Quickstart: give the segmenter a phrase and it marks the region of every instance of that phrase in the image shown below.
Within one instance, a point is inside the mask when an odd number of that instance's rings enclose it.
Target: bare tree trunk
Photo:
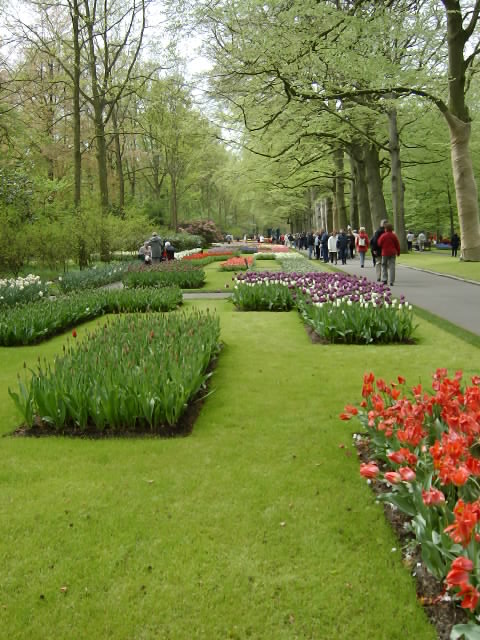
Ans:
[[[365,161],[369,200],[373,229],[379,227],[381,220],[387,218],[387,213],[385,201],[383,193],[383,187],[380,172],[379,151],[374,145],[365,145]]]
[[[396,234],[399,240],[402,253],[407,251],[407,247],[404,216],[404,185],[402,177],[399,138],[397,123],[397,110],[394,108],[389,111],[389,148],[391,160],[391,183],[392,193],[393,215],[394,218],[393,223]]]

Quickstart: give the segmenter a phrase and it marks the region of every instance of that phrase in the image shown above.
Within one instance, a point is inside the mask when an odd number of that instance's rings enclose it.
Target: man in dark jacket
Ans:
[[[376,270],[376,275],[377,281],[381,281],[382,272],[381,269],[381,248],[377,244],[379,238],[385,231],[385,225],[389,222],[385,219],[381,221],[380,226],[375,232],[370,241],[370,246]]]
[[[327,231],[326,230],[322,230],[320,240],[321,246],[322,256],[324,263],[328,263],[329,261],[328,241],[329,235]]]

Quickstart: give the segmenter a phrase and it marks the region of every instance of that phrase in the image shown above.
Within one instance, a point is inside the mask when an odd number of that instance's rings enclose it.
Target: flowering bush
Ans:
[[[0,279],[0,308],[14,306],[18,304],[22,304],[41,300],[44,296],[48,295],[48,288],[47,284],[42,284],[40,277],[30,274],[24,278],[20,277],[7,279]]]
[[[220,328],[218,318],[210,314],[194,311],[189,314],[156,314],[123,316],[114,321],[110,321],[83,340],[67,347],[64,356],[55,359],[53,365],[39,364],[29,380],[20,382],[20,393],[8,391],[20,410],[28,427],[46,425],[60,432],[107,431],[162,431],[176,425],[191,398],[197,393],[208,377],[206,371],[211,358],[218,352]]]
[[[422,558],[431,573],[440,579],[444,579],[447,588],[471,614],[479,614],[480,586],[480,457],[479,445],[480,423],[480,376],[473,376],[471,385],[464,384],[462,371],[449,378],[445,369],[438,369],[433,376],[433,393],[427,393],[420,384],[407,391],[402,377],[389,385],[369,373],[364,376],[360,409],[349,404],[340,417],[347,420],[356,415],[368,433],[373,461],[361,464],[360,473],[372,481],[384,483],[389,490],[380,497],[410,516],[412,530],[421,546]],[[461,625],[465,638],[478,637],[479,629],[477,625]]]
[[[208,246],[210,243],[223,241],[223,236],[213,220],[197,220],[193,221],[180,223],[179,230],[193,235],[202,237],[204,241],[204,246]]]

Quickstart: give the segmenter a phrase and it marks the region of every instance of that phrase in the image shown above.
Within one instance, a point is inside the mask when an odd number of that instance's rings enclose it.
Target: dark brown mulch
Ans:
[[[424,609],[431,623],[435,627],[439,640],[449,640],[452,627],[457,624],[468,623],[468,614],[451,600],[445,600],[441,597],[445,594],[444,584],[429,573],[421,558],[420,546],[414,544],[415,537],[405,526],[410,520],[408,516],[393,508],[389,504],[383,503],[385,515],[397,537],[402,551],[403,562],[406,567],[415,578],[417,598]],[[360,462],[367,462],[373,460],[369,448],[368,441],[364,435],[361,440],[354,440]],[[372,480],[370,486],[376,495],[387,492],[386,484]],[[406,548],[408,544],[408,553]]]
[[[165,424],[153,431],[145,429],[119,430],[114,431],[107,429],[100,431],[93,425],[82,431],[77,429],[69,428],[60,431],[37,417],[34,427],[29,428],[25,425],[18,427],[11,435],[18,437],[32,437],[59,436],[88,439],[135,438],[160,438],[183,437],[187,436],[191,433],[205,401],[210,392],[211,376],[209,376],[204,386],[199,390],[175,425]],[[211,360],[207,369],[207,373],[211,373],[216,367],[218,360],[218,356]]]

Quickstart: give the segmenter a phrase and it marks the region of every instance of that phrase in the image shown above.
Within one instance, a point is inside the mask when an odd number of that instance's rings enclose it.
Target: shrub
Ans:
[[[217,227],[214,221],[210,220],[196,220],[192,221],[180,223],[179,230],[195,236],[199,236],[203,239],[202,246],[204,247],[214,242],[221,242],[223,239],[223,235]]]
[[[189,314],[129,316],[110,321],[80,343],[68,346],[63,357],[57,358],[53,365],[39,364],[28,382],[20,382],[20,393],[9,391],[28,427],[45,425],[59,432],[99,432],[121,433],[128,431],[167,432],[177,424],[189,401],[200,389],[208,377],[207,368],[211,359],[218,351],[220,330],[218,318],[209,314],[195,311]]]

